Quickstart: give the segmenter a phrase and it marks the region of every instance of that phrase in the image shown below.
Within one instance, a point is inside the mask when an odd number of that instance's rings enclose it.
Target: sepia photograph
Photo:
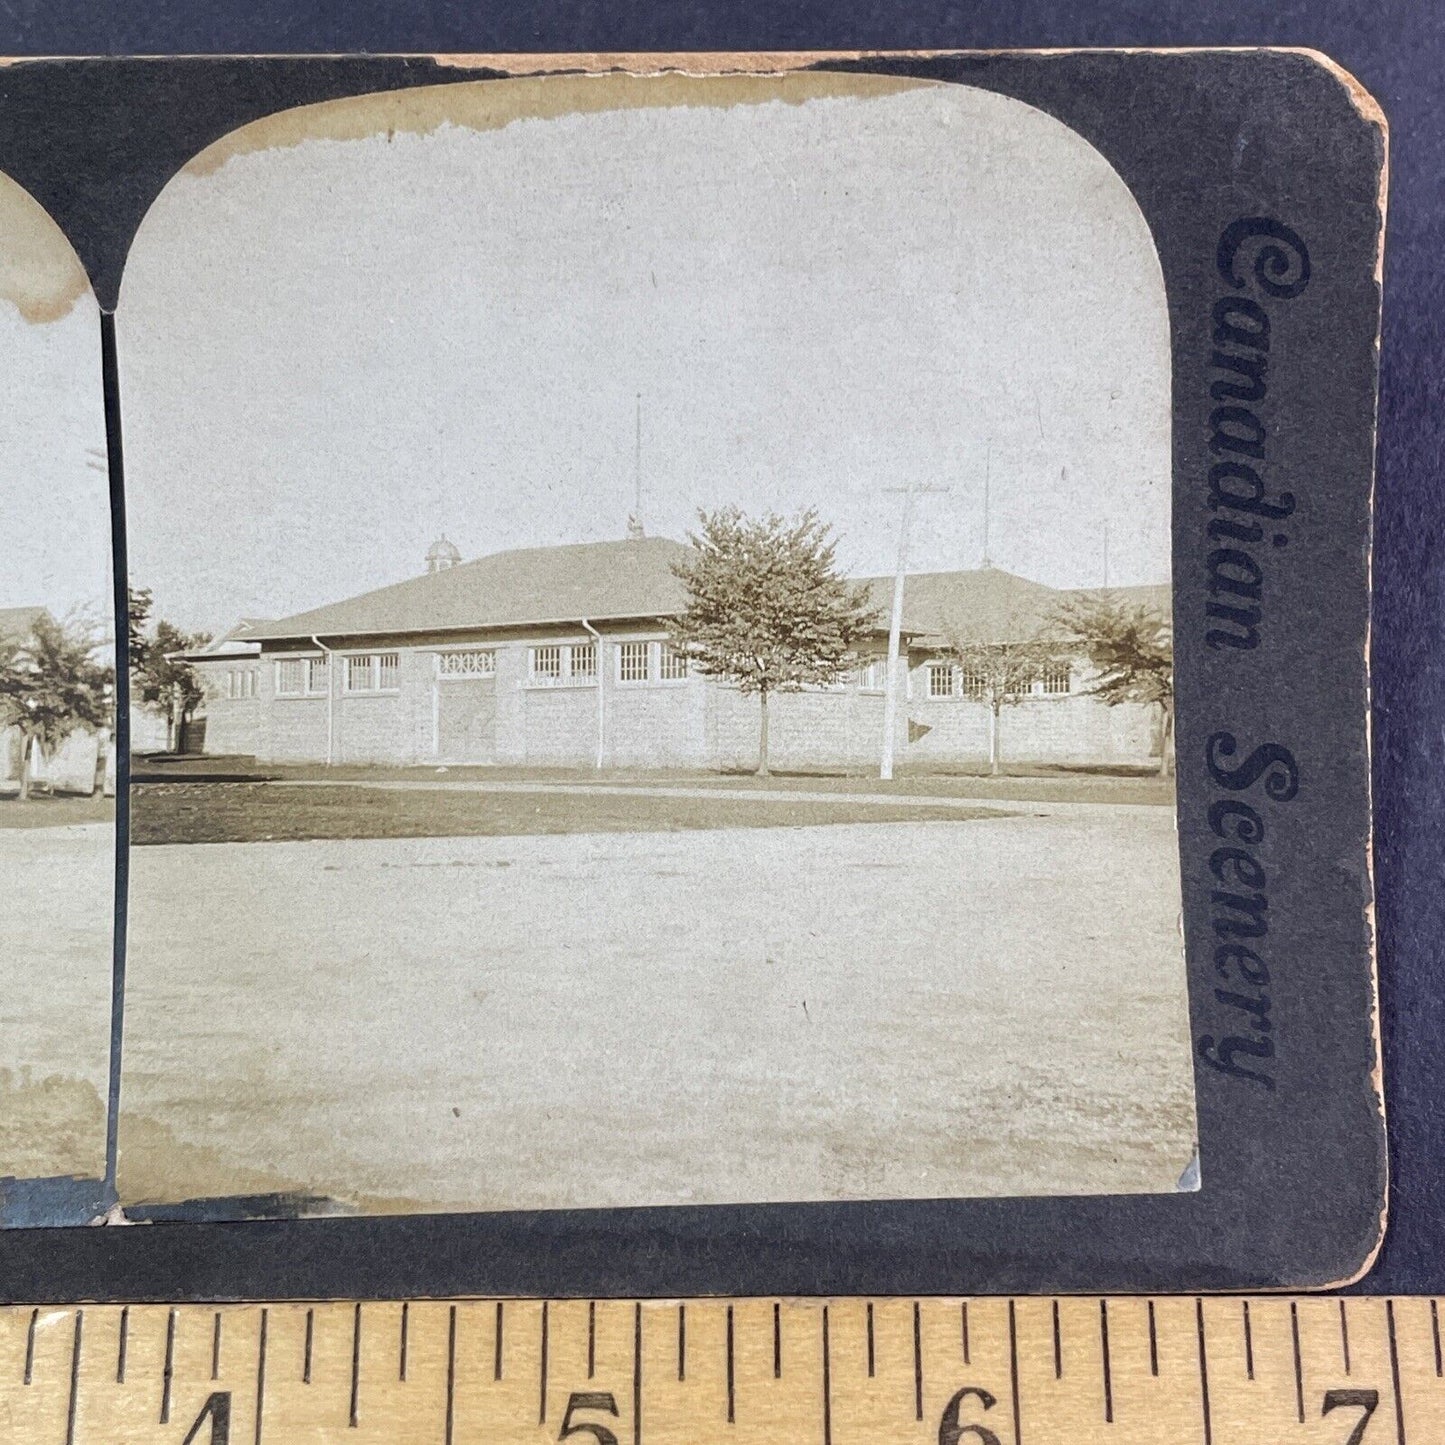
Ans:
[[[1200,1187],[1175,822],[1169,312],[1151,231],[1123,180],[1084,137],[1024,102],[964,85],[817,70],[779,75],[584,74],[465,82],[314,104],[254,122],[212,144],[169,181],[136,233],[116,314],[129,554],[131,864],[117,1188],[133,1219],[1166,1192]],[[106,730],[100,705],[29,748],[44,768]],[[65,813],[58,828],[0,831],[33,849],[107,826]],[[75,799],[0,803],[0,815],[103,807],[103,787]],[[24,596],[46,628],[75,604],[43,590]]]
[[[44,1223],[49,1194],[24,1182],[101,1179],[105,1172],[115,862],[114,638],[109,504],[98,310],[79,258],[41,204],[8,177],[0,176],[0,409],[0,536],[6,541],[0,567],[0,1029],[0,1224]]]

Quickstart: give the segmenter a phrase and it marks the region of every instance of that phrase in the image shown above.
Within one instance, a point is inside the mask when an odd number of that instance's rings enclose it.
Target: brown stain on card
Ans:
[[[616,111],[679,108],[723,108],[779,102],[795,105],[818,99],[869,99],[940,86],[939,82],[903,77],[821,71],[785,73],[692,75],[674,72],[640,75],[619,72],[539,75],[446,84],[366,94],[289,109],[245,125],[202,151],[183,168],[182,175],[211,175],[236,156],[320,140],[345,141],[400,134],[425,135],[448,125],[479,131],[498,130],[516,122]]]
[[[106,1120],[106,1102],[91,1082],[59,1075],[33,1076],[26,1070],[0,1069],[0,1178],[32,1179],[59,1176],[91,1179],[103,1173]]]
[[[0,173],[0,298],[16,307],[24,319],[34,324],[56,321],[70,313],[79,298],[90,291],[88,278],[76,252],[49,213],[20,184]]]
[[[317,1186],[282,1170],[238,1163],[233,1145],[205,1145],[183,1140],[166,1122],[135,1111],[126,1111],[120,1117],[118,1188],[123,1208],[141,1209],[158,1205],[183,1208],[186,1202],[238,1202],[234,1218],[245,1215],[239,1203],[250,1197],[295,1201],[290,1209],[282,1207],[277,1212],[284,1217],[366,1214],[411,1214],[442,1211],[455,1212],[475,1206],[408,1196],[381,1195],[343,1189],[336,1195],[317,1194]]]

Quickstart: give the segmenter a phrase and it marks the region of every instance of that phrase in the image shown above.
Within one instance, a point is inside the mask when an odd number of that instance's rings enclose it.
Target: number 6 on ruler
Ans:
[[[997,1435],[980,1424],[961,1424],[959,1418],[963,1401],[970,1396],[978,1398],[985,1411],[992,1409],[996,1403],[995,1397],[987,1391],[978,1387],[964,1387],[953,1395],[945,1408],[940,1424],[938,1436],[939,1445],[958,1445],[965,1435],[975,1437],[983,1445],[1000,1445]]]

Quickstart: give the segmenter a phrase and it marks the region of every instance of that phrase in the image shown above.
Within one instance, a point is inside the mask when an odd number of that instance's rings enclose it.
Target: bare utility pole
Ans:
[[[885,492],[892,494],[901,493],[903,498],[897,566],[894,581],[890,622],[888,660],[885,678],[884,711],[884,729],[880,768],[880,779],[892,780],[894,761],[894,736],[898,710],[900,642],[907,556],[914,498],[919,495],[947,493],[951,488],[925,485],[920,483],[898,488],[884,488]]]

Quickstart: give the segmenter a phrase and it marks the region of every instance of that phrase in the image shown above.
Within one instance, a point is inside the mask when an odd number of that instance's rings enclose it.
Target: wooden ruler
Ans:
[[[206,1306],[16,1306],[0,1309],[0,1440],[22,1444],[280,1445],[291,1442],[577,1442],[581,1445],[704,1442],[714,1445],[1091,1445],[1279,1445],[1438,1445],[1445,1440],[1445,1393],[1438,1303],[1425,1298],[981,1298],[973,1299],[383,1302]]]

